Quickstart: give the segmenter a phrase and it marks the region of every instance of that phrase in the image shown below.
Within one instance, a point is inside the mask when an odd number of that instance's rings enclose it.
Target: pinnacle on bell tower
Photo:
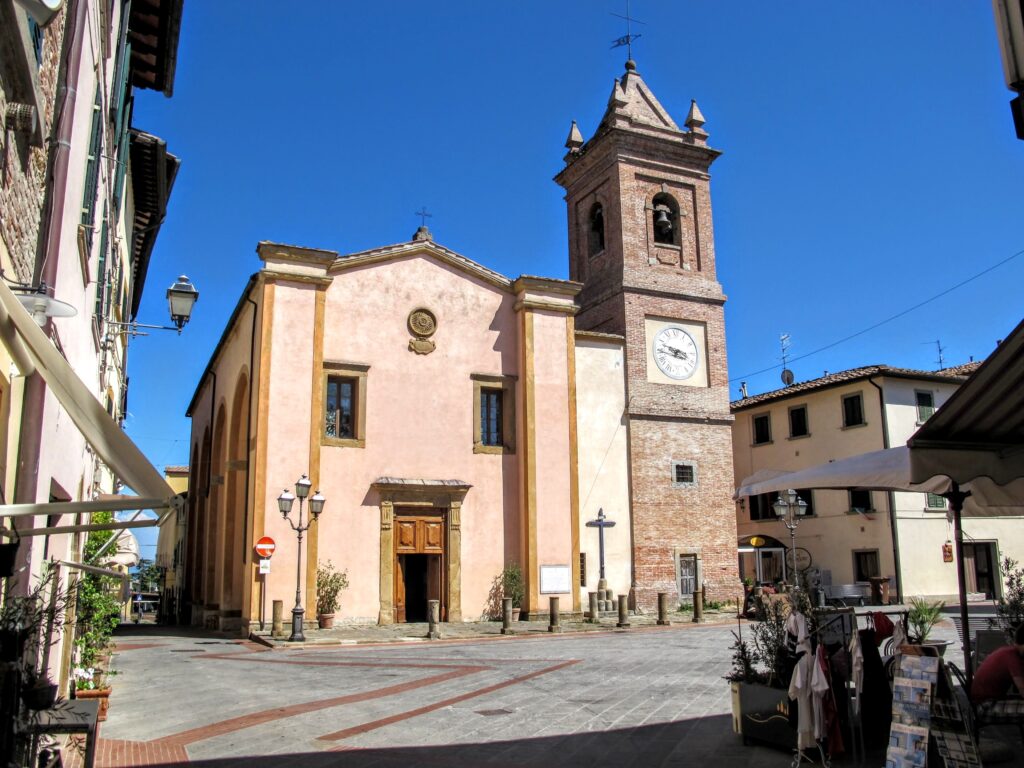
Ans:
[[[602,304],[619,301],[618,294],[632,287],[654,290],[672,290],[704,300],[722,295],[716,280],[708,169],[720,153],[708,147],[704,116],[693,100],[682,129],[637,71],[636,62],[628,60],[623,74],[614,81],[603,117],[593,135],[586,141],[574,120],[566,145],[565,167],[554,179],[565,189],[568,208],[570,278],[584,283],[578,327],[621,332],[623,327]]]

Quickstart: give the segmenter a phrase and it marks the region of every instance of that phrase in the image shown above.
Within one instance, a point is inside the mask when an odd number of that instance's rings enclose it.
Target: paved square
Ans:
[[[703,626],[689,625],[610,632],[378,645],[318,646],[270,650],[256,644],[168,630],[133,644],[123,643],[113,661],[117,674],[108,721],[102,725],[101,766],[180,764],[216,765],[391,766],[487,765],[492,766],[789,766],[791,756],[765,747],[744,747],[732,730],[729,686],[723,678],[729,666],[732,625]]]

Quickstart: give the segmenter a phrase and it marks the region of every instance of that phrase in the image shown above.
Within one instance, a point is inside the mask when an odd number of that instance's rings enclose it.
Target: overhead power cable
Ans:
[[[789,362],[794,362],[805,359],[851,340],[904,316],[941,298],[1004,265],[1016,258],[1024,254],[1024,249],[1019,251],[954,285],[906,309],[847,336],[799,356],[792,358]],[[744,380],[778,369],[776,364],[753,372],[730,378],[729,382]]]

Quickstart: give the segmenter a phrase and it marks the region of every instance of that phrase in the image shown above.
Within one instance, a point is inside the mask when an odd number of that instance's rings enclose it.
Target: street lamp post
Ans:
[[[807,502],[800,498],[798,492],[793,488],[781,493],[773,507],[774,512],[790,532],[791,542],[791,552],[793,571],[793,590],[799,590],[798,580],[796,576],[796,529],[800,522],[799,518],[803,516],[807,507]]]
[[[286,488],[277,499],[279,510],[298,536],[295,605],[292,611],[292,631],[288,641],[297,642],[304,642],[303,624],[304,610],[301,604],[301,571],[303,534],[308,530],[314,520],[318,519],[323,510],[325,499],[318,490],[309,500],[309,508],[310,516],[303,525],[303,504],[309,494],[312,484],[304,473],[295,484],[295,491],[294,495]],[[297,497],[299,504],[297,524],[288,516]]]

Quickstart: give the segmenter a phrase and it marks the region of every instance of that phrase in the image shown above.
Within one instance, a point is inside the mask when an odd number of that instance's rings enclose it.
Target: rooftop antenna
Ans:
[[[640,37],[640,34],[633,35],[631,32],[631,23],[645,24],[643,22],[630,16],[629,5],[629,0],[626,0],[626,12],[625,16],[614,13],[610,14],[627,21],[627,34],[614,40],[611,49],[619,47],[626,46],[628,59],[632,61],[631,43]]]
[[[783,368],[781,378],[784,386],[790,386],[794,380],[794,373],[788,368],[789,356],[789,352],[791,345],[791,336],[787,333],[780,334],[781,359]]]
[[[938,354],[937,364],[938,366],[938,370],[943,370],[945,367],[944,349],[940,340],[934,340],[936,341],[924,342],[922,344],[932,344],[936,345]]]

